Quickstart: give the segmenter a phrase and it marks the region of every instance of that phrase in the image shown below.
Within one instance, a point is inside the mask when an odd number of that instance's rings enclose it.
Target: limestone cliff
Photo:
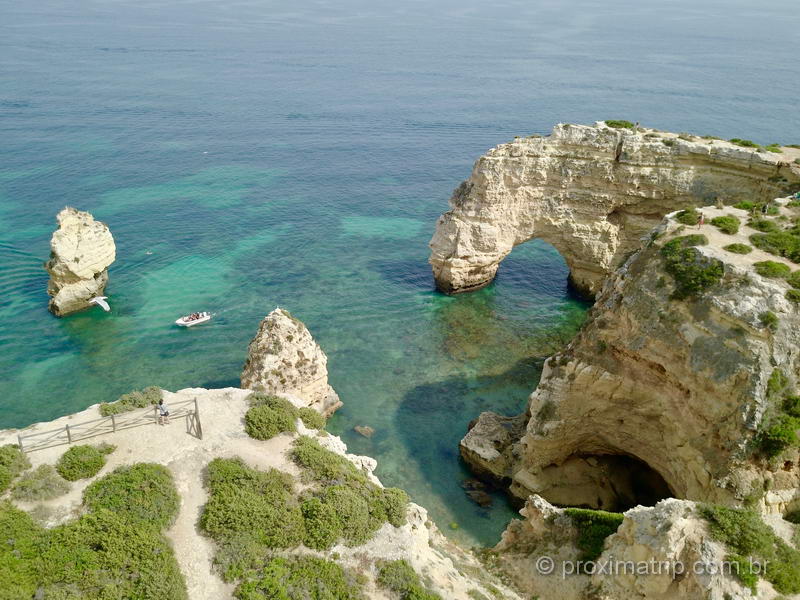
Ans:
[[[102,295],[108,280],[108,268],[115,260],[115,244],[108,227],[103,223],[95,220],[91,214],[67,206],[58,214],[57,219],[59,226],[51,238],[51,257],[44,265],[50,276],[47,293],[51,296],[48,309],[58,317],[90,307],[88,300],[93,297]]]
[[[780,408],[778,384],[784,391],[795,388],[800,372],[800,312],[785,296],[790,287],[785,280],[757,275],[753,263],[770,259],[790,265],[789,261],[756,249],[744,256],[722,249],[728,243],[745,241],[755,231],[746,226],[739,235],[724,235],[708,224],[688,230],[669,217],[645,245],[606,281],[584,327],[564,351],[547,360],[539,385],[530,398],[524,434],[519,442],[497,428],[496,417],[486,412],[462,442],[462,456],[495,479],[509,483],[512,494],[522,501],[535,492],[556,503],[614,510],[671,496],[731,505],[753,504],[763,512],[783,513],[800,507],[800,457],[795,447],[768,462],[757,449],[758,433]],[[705,290],[684,299],[676,299],[676,279],[667,272],[663,247],[686,233],[703,235],[708,243],[694,247],[691,261],[713,265],[718,276]],[[706,222],[722,214],[746,215],[730,207],[723,209],[705,208]],[[774,313],[775,323],[763,320],[766,312]]]
[[[299,404],[312,407],[327,417],[342,405],[337,394],[328,383],[327,357],[304,324],[284,309],[276,308],[262,320],[257,333],[249,345],[248,354],[241,377],[242,388],[259,389],[271,394],[287,394],[300,399]]]
[[[614,129],[601,122],[594,126],[558,124],[550,136],[518,139],[490,150],[475,163],[471,176],[456,189],[450,201],[451,209],[439,218],[431,244],[430,261],[438,288],[448,294],[482,287],[493,279],[502,260],[515,246],[533,238],[543,239],[559,250],[568,265],[574,285],[589,295],[597,294],[605,277],[620,265],[628,254],[639,247],[641,237],[658,224],[664,214],[689,205],[712,204],[717,197],[731,204],[743,200],[768,200],[785,194],[788,184],[800,182],[800,169],[789,156],[800,155],[790,148],[779,154],[740,147],[727,142],[642,129]]]

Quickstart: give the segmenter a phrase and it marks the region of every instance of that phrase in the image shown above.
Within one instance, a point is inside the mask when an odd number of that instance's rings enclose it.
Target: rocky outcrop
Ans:
[[[472,432],[484,432],[483,439],[464,438],[461,454],[469,460],[477,447],[495,446],[496,453],[477,462],[477,472],[492,471],[493,479],[511,480],[510,493],[523,501],[534,492],[558,503],[616,510],[670,496],[733,505],[752,504],[764,512],[780,513],[800,507],[800,454],[792,448],[769,462],[756,449],[759,431],[781,408],[782,397],[796,387],[800,371],[800,312],[785,296],[789,287],[785,280],[758,276],[752,263],[774,257],[756,249],[745,256],[725,251],[721,245],[740,241],[753,231],[745,226],[739,237],[723,235],[710,225],[688,231],[669,218],[644,247],[607,280],[583,328],[565,350],[547,360],[539,385],[530,398],[525,434],[518,441],[492,427],[491,417],[482,415]],[[675,280],[666,270],[661,248],[672,239],[686,233],[707,235],[712,243],[695,247],[697,261],[715,261],[721,267],[719,280],[698,295],[681,300],[674,299]],[[716,213],[745,213],[729,207],[723,211],[708,208],[707,222]],[[762,316],[769,310],[777,320],[769,327]],[[778,376],[782,391],[774,388]]]
[[[627,255],[640,247],[640,238],[659,223],[664,214],[689,205],[713,204],[718,197],[731,204],[742,200],[766,200],[783,195],[789,184],[800,182],[800,168],[782,154],[753,150],[722,141],[642,129],[613,129],[600,122],[594,126],[559,124],[547,138],[532,136],[495,147],[475,162],[471,176],[452,193],[451,209],[439,218],[432,241],[430,261],[438,288],[449,294],[483,287],[493,279],[502,260],[517,245],[537,237],[553,245],[564,256],[574,284],[588,296],[598,293],[606,276],[619,267]]]
[[[90,307],[89,299],[102,295],[108,280],[108,268],[115,260],[115,244],[109,228],[103,223],[95,220],[91,214],[67,206],[58,214],[57,219],[59,226],[51,238],[51,257],[44,265],[50,276],[47,293],[51,296],[48,309],[57,316],[62,316]]]
[[[496,548],[498,564],[526,594],[546,600],[581,600],[589,598],[596,600],[698,600],[748,600],[754,597],[725,564],[730,554],[723,544],[712,539],[707,524],[699,515],[695,503],[676,499],[665,500],[652,507],[638,507],[627,511],[616,532],[605,539],[602,553],[592,560],[592,565],[579,572],[577,565],[583,558],[578,546],[579,529],[563,509],[556,508],[538,496],[531,496],[521,513],[525,520],[513,521]],[[764,597],[774,597],[775,593],[766,582],[761,582],[759,591],[765,592]]]
[[[241,387],[249,389],[260,390],[270,394],[289,395],[300,399],[299,405],[312,407],[327,417],[342,405],[338,395],[328,383],[327,357],[304,324],[284,309],[276,308],[262,320],[257,333],[248,347],[248,354],[241,377]]]

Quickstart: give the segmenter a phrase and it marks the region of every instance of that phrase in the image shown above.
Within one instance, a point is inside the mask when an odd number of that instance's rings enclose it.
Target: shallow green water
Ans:
[[[627,117],[658,127],[765,141],[800,141],[795,113],[799,79],[797,63],[776,61],[769,44],[797,32],[790,1],[752,10],[746,1],[644,7],[632,2],[576,2],[569,7],[549,2],[376,4],[364,2],[286,6],[275,3],[180,1],[63,3],[52,0],[23,4],[0,0],[3,28],[0,49],[0,427],[20,426],[66,414],[138,387],[234,386],[259,319],[279,304],[306,322],[330,358],[331,381],[346,404],[329,425],[355,451],[377,457],[383,481],[409,490],[446,532],[468,543],[493,544],[513,513],[498,495],[494,509],[482,510],[464,497],[457,444],[469,421],[485,409],[516,415],[538,380],[542,359],[577,329],[587,307],[567,292],[565,264],[551,247],[534,241],[518,248],[505,262],[495,284],[476,293],[449,298],[433,291],[426,244],[451,192],[485,149],[519,134],[546,133],[558,121]],[[107,289],[113,312],[88,311],[59,321],[47,313],[45,261],[57,211],[67,203],[92,212],[111,226],[119,249]],[[170,326],[176,316],[195,310],[216,311],[214,323],[187,331]],[[352,432],[353,425],[370,425],[377,433],[369,441]]]

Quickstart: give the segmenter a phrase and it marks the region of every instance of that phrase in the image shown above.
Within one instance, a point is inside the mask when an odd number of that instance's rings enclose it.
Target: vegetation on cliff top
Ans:
[[[754,592],[759,578],[758,570],[750,568],[751,562],[760,566],[762,576],[773,585],[780,594],[800,594],[800,551],[793,548],[777,536],[755,511],[707,505],[701,505],[700,515],[708,521],[712,537],[725,544],[730,552],[726,558],[737,566],[739,579]]]
[[[612,128],[629,129],[634,129],[635,125],[633,122],[626,120],[622,120],[610,119],[604,121],[607,126]]]
[[[101,403],[99,407],[100,414],[105,417],[132,411],[139,408],[144,408],[158,404],[159,401],[162,397],[162,392],[160,388],[156,386],[151,386],[139,391],[133,391],[123,395],[116,401],[109,403]]]
[[[106,455],[113,451],[116,447],[106,444],[98,446],[82,445],[72,446],[60,457],[56,465],[56,469],[61,476],[68,481],[76,481],[79,479],[94,477],[102,468],[106,462]]]
[[[730,215],[725,215],[723,216],[716,217],[711,220],[711,224],[724,233],[732,235],[738,233],[740,225],[740,221],[737,217]]]
[[[380,568],[377,580],[378,584],[398,594],[401,600],[441,600],[441,596],[424,588],[419,576],[407,561],[403,560],[385,561]]]
[[[357,576],[332,561],[310,556],[271,557],[257,574],[240,585],[235,592],[235,597],[241,600],[263,600],[267,599],[288,600],[299,599],[340,600],[360,600],[366,598],[361,590],[362,585]]]
[[[675,289],[672,294],[673,299],[684,299],[696,296],[720,281],[724,272],[722,263],[717,259],[703,256],[694,246],[705,245],[709,242],[704,235],[688,235],[686,236],[678,237],[666,243],[661,249],[661,255],[665,260],[667,272],[672,276],[675,282]]]
[[[12,487],[11,494],[12,499],[30,502],[51,500],[68,492],[71,485],[61,477],[52,465],[43,464],[31,471],[22,474]]]
[[[326,423],[325,418],[312,408],[306,407],[298,409],[288,400],[276,396],[255,392],[248,397],[250,407],[245,416],[245,427],[249,436],[260,440],[267,440],[282,432],[296,432],[296,421],[299,417],[307,428],[323,429]]]
[[[165,523],[172,522],[177,513],[177,505],[168,500],[177,494],[168,471],[158,465],[134,465],[131,469],[145,475],[155,475],[164,486],[136,488],[137,483],[129,480],[125,486],[113,473],[97,481],[92,503],[84,501],[87,512],[74,521],[49,529],[37,525],[29,515],[6,502],[0,504],[0,578],[3,582],[2,598],[68,598],[78,600],[103,600],[111,598],[138,598],[144,600],[188,600],[183,578],[170,545],[161,533]],[[130,505],[142,502],[148,508],[144,513],[157,518],[131,519],[141,511],[131,510]],[[99,493],[110,488],[111,494]],[[137,482],[144,485],[148,477]]]
[[[577,546],[582,552],[579,561],[594,561],[601,555],[605,539],[610,535],[616,532],[625,517],[620,513],[615,513],[599,510],[569,508],[564,510],[578,530]]]
[[[0,493],[4,492],[10,485],[14,478],[31,466],[30,462],[23,452],[16,445],[8,444],[0,447]]]

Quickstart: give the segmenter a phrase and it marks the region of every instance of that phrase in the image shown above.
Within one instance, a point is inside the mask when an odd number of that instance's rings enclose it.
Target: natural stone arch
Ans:
[[[641,240],[667,213],[687,206],[708,204],[720,199],[729,204],[745,200],[766,201],[785,194],[800,183],[800,168],[790,163],[788,156],[745,148],[717,140],[688,139],[650,130],[612,129],[599,122],[596,126],[557,125],[549,137],[520,139],[494,148],[476,162],[471,177],[456,189],[450,201],[451,209],[439,218],[431,244],[430,261],[438,288],[447,294],[473,290],[492,282],[500,263],[516,245],[537,237],[553,245],[564,257],[576,288],[593,297],[606,277],[641,245]]]

